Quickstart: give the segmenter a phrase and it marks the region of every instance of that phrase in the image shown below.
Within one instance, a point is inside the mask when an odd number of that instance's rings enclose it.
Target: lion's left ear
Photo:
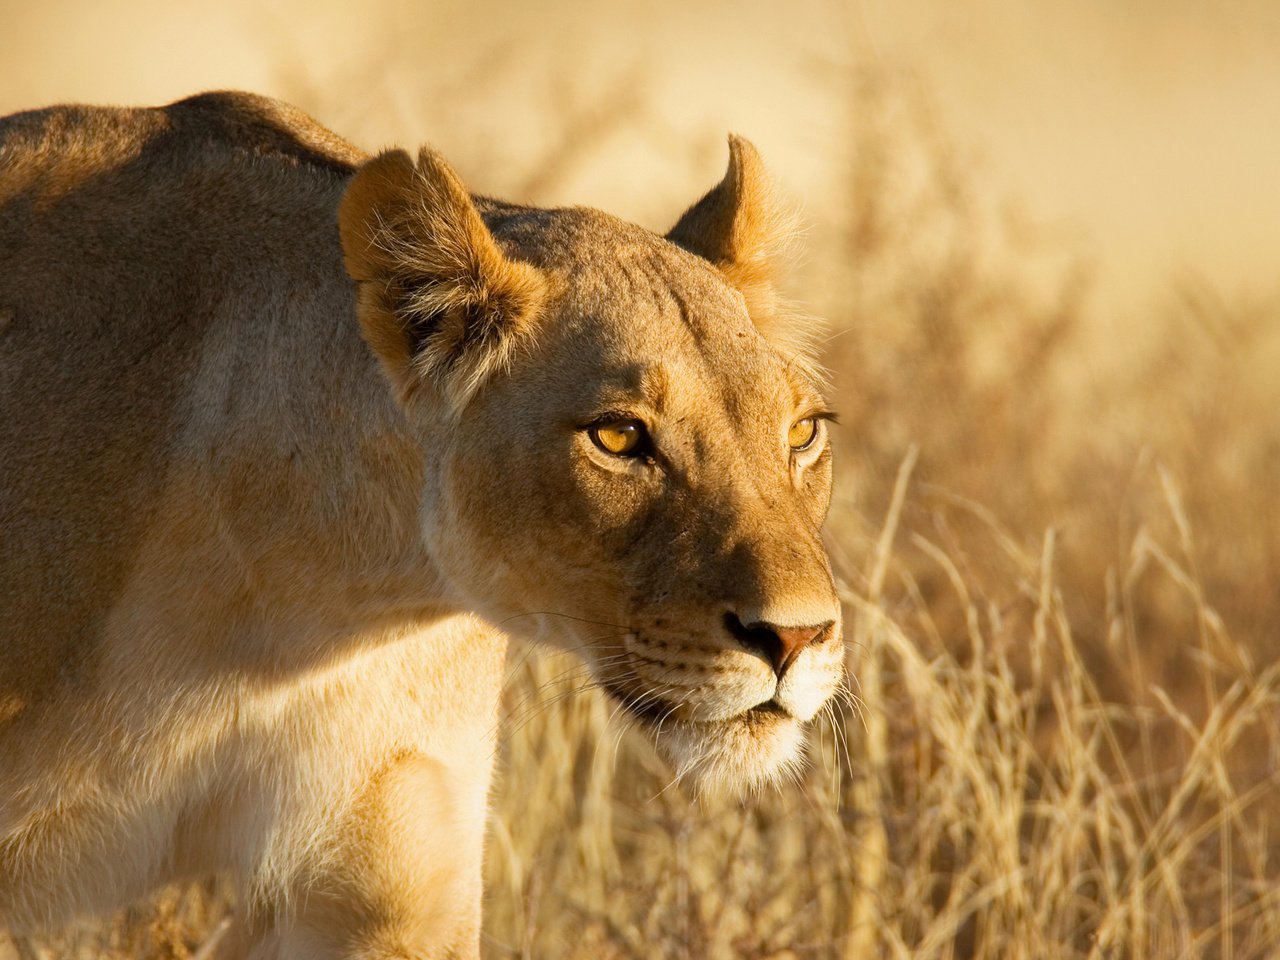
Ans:
[[[723,180],[687,210],[665,238],[714,264],[744,296],[750,316],[760,332],[784,349],[802,349],[809,335],[803,320],[795,316],[777,294],[776,277],[795,234],[794,217],[780,204],[756,148],[744,137],[729,135],[729,166]]]
[[[339,227],[347,272],[360,284],[358,311],[362,331],[404,402],[424,383],[433,383],[450,401],[455,410],[460,410],[489,375],[509,362],[513,350],[531,330],[546,292],[543,277],[533,265],[509,259],[501,252],[465,188],[449,165],[434,151],[423,148],[415,164],[404,150],[386,151],[361,167],[345,192],[339,208]]]

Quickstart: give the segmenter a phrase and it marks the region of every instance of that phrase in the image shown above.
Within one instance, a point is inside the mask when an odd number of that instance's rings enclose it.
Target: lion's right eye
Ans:
[[[622,457],[634,457],[645,451],[647,435],[643,424],[637,420],[619,420],[596,425],[589,429],[589,435],[598,448],[611,455]]]
[[[793,452],[800,452],[808,448],[817,437],[818,423],[815,417],[809,416],[795,422],[790,429],[788,435],[788,442]]]

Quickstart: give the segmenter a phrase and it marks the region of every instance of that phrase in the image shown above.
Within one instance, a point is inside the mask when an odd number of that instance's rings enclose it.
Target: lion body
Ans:
[[[127,902],[166,882],[219,870],[233,877],[244,905],[239,942],[258,956],[476,956],[478,951],[480,862],[506,641],[492,626],[501,610],[469,596],[508,565],[482,538],[511,526],[458,534],[443,521],[490,510],[479,471],[436,477],[432,451],[462,445],[456,433],[427,436],[387,381],[399,326],[384,336],[357,322],[357,284],[345,273],[336,212],[364,155],[297,112],[264,98],[216,93],[150,111],[58,107],[0,120],[0,738],[0,928],[36,930]],[[534,548],[571,551],[542,530]],[[740,671],[770,672],[750,657]],[[547,284],[521,279],[532,295]]]
[[[365,783],[400,754],[428,758],[442,771],[428,786],[465,825],[453,842],[479,850],[505,641],[477,621],[418,607],[429,596],[413,522],[420,468],[403,421],[352,318],[354,287],[343,271],[333,212],[359,155],[338,142],[308,152],[271,103],[194,101],[161,111],[50,111],[10,119],[3,128],[0,299],[8,321],[0,337],[0,433],[3,611],[0,630],[0,927],[45,927],[140,896],[159,883],[197,872],[230,871],[265,904],[294,890],[328,824],[341,819]]]

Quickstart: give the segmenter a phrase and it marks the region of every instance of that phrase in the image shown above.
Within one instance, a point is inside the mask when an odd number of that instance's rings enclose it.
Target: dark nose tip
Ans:
[[[780,680],[799,654],[807,647],[825,634],[834,621],[815,626],[784,626],[761,621],[744,625],[735,613],[727,613],[725,617],[726,628],[745,649],[760,654],[772,665],[777,676]]]

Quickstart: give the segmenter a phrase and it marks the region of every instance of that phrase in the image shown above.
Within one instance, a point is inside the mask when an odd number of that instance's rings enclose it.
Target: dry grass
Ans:
[[[1272,831],[1280,732],[1280,669],[1273,657],[1280,616],[1280,515],[1266,481],[1280,475],[1280,327],[1276,302],[1232,304],[1189,281],[1175,281],[1145,317],[1099,318],[1091,312],[1086,270],[989,202],[911,84],[891,77],[839,74],[850,106],[825,221],[815,224],[798,294],[833,319],[827,351],[841,411],[840,483],[829,535],[848,609],[850,685],[859,708],[834,711],[815,729],[807,775],[747,804],[691,801],[646,745],[608,722],[612,707],[584,686],[578,665],[545,656],[515,657],[489,858],[486,951],[492,958],[1151,958],[1272,956],[1280,937],[1280,877]],[[225,899],[206,889],[173,892],[114,921],[54,941],[14,945],[19,956],[189,957],[216,923]],[[618,126],[618,109],[592,112],[590,103],[567,113],[574,135],[546,164],[532,157],[525,182],[546,183]]]

